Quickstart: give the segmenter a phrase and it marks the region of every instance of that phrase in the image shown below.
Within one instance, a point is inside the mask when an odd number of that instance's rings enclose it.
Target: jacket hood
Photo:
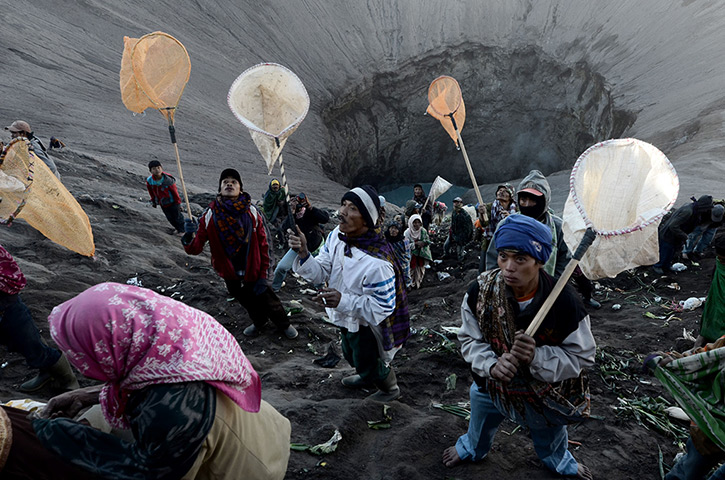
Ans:
[[[713,205],[713,199],[711,195],[703,195],[697,199],[695,203],[695,208],[696,206],[697,211],[702,212],[711,209]]]
[[[545,176],[538,170],[531,170],[527,176],[518,184],[517,193],[528,188],[533,188],[543,193],[545,204],[544,212],[548,211],[551,195],[550,185]],[[518,197],[515,199],[518,204]]]

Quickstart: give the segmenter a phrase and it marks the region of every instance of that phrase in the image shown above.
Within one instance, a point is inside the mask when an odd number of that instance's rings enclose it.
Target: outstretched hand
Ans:
[[[292,229],[286,229],[289,236],[288,243],[289,247],[296,252],[301,260],[305,259],[309,256],[309,252],[307,248],[307,243],[305,235],[301,231],[298,225],[295,225],[296,231],[295,233]]]

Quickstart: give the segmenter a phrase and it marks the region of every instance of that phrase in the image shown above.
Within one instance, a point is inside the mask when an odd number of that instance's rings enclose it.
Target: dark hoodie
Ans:
[[[543,193],[544,201],[543,217],[538,219],[540,221],[551,228],[553,245],[552,253],[545,266],[544,270],[551,275],[557,278],[561,275],[571,257],[570,251],[564,241],[562,229],[563,220],[559,217],[553,214],[549,209],[551,194],[550,186],[545,176],[539,170],[531,170],[527,176],[522,180],[517,189],[518,193],[527,188],[533,188]],[[489,270],[497,267],[497,261],[498,253],[493,238],[487,248],[485,263],[485,270]],[[499,222],[499,226],[506,222],[509,217]]]
[[[662,222],[659,229],[659,233],[660,239],[675,245],[683,245],[687,239],[689,234],[699,225],[703,223],[707,223],[711,220],[710,216],[713,205],[713,200],[711,195],[703,195],[698,199],[677,209],[670,217]]]

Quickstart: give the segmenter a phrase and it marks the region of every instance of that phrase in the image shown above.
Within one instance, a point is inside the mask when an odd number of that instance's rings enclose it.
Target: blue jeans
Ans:
[[[281,288],[287,274],[293,267],[294,261],[298,254],[290,248],[280,260],[277,265],[274,272],[274,277],[271,288],[274,292],[278,292]],[[316,257],[326,242],[323,240],[315,251],[309,253],[313,256]],[[321,288],[321,285],[314,285],[317,289]]]
[[[718,460],[711,459],[700,454],[696,449],[692,441],[692,438],[688,438],[686,452],[674,466],[670,472],[665,476],[665,480],[704,480],[711,469],[719,463]],[[725,465],[723,465],[711,476],[706,480],[725,480]]]
[[[494,437],[500,424],[506,417],[499,412],[488,393],[479,389],[478,385],[474,382],[470,388],[471,414],[468,431],[457,440],[455,447],[459,457],[463,460],[479,461],[485,457],[491,448]],[[568,450],[568,435],[566,426],[551,426],[553,427],[535,428],[529,427],[530,435],[537,455],[547,468],[561,475],[568,476],[576,475],[578,470],[578,464]],[[531,410],[527,415],[537,415]]]
[[[292,269],[294,261],[298,254],[290,248],[280,260],[277,265],[274,272],[274,278],[271,287],[273,291],[278,292],[281,288],[283,282],[288,272]]]
[[[52,366],[60,359],[61,352],[46,345],[42,340],[28,308],[19,297],[1,313],[0,324],[0,343],[6,345],[10,351],[18,352],[24,357],[28,366],[32,368],[46,369]]]
[[[694,251],[696,253],[702,253],[710,244],[717,230],[717,227],[713,228],[709,228],[705,225],[698,225],[689,235],[687,240],[683,249],[683,253],[688,254]]]

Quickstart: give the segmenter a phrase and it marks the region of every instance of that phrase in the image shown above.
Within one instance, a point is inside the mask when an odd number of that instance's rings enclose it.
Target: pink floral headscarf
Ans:
[[[19,293],[26,286],[26,280],[22,272],[10,253],[1,246],[0,247],[0,291],[12,295]]]
[[[100,393],[100,403],[106,419],[114,426],[128,427],[124,412],[129,393],[150,385],[198,381],[204,381],[227,395],[244,410],[250,412],[259,412],[261,397],[260,379],[233,336],[210,315],[147,289],[114,283],[103,283],[90,288],[73,298],[54,308],[49,317],[51,335],[73,365],[88,377],[107,382]]]

